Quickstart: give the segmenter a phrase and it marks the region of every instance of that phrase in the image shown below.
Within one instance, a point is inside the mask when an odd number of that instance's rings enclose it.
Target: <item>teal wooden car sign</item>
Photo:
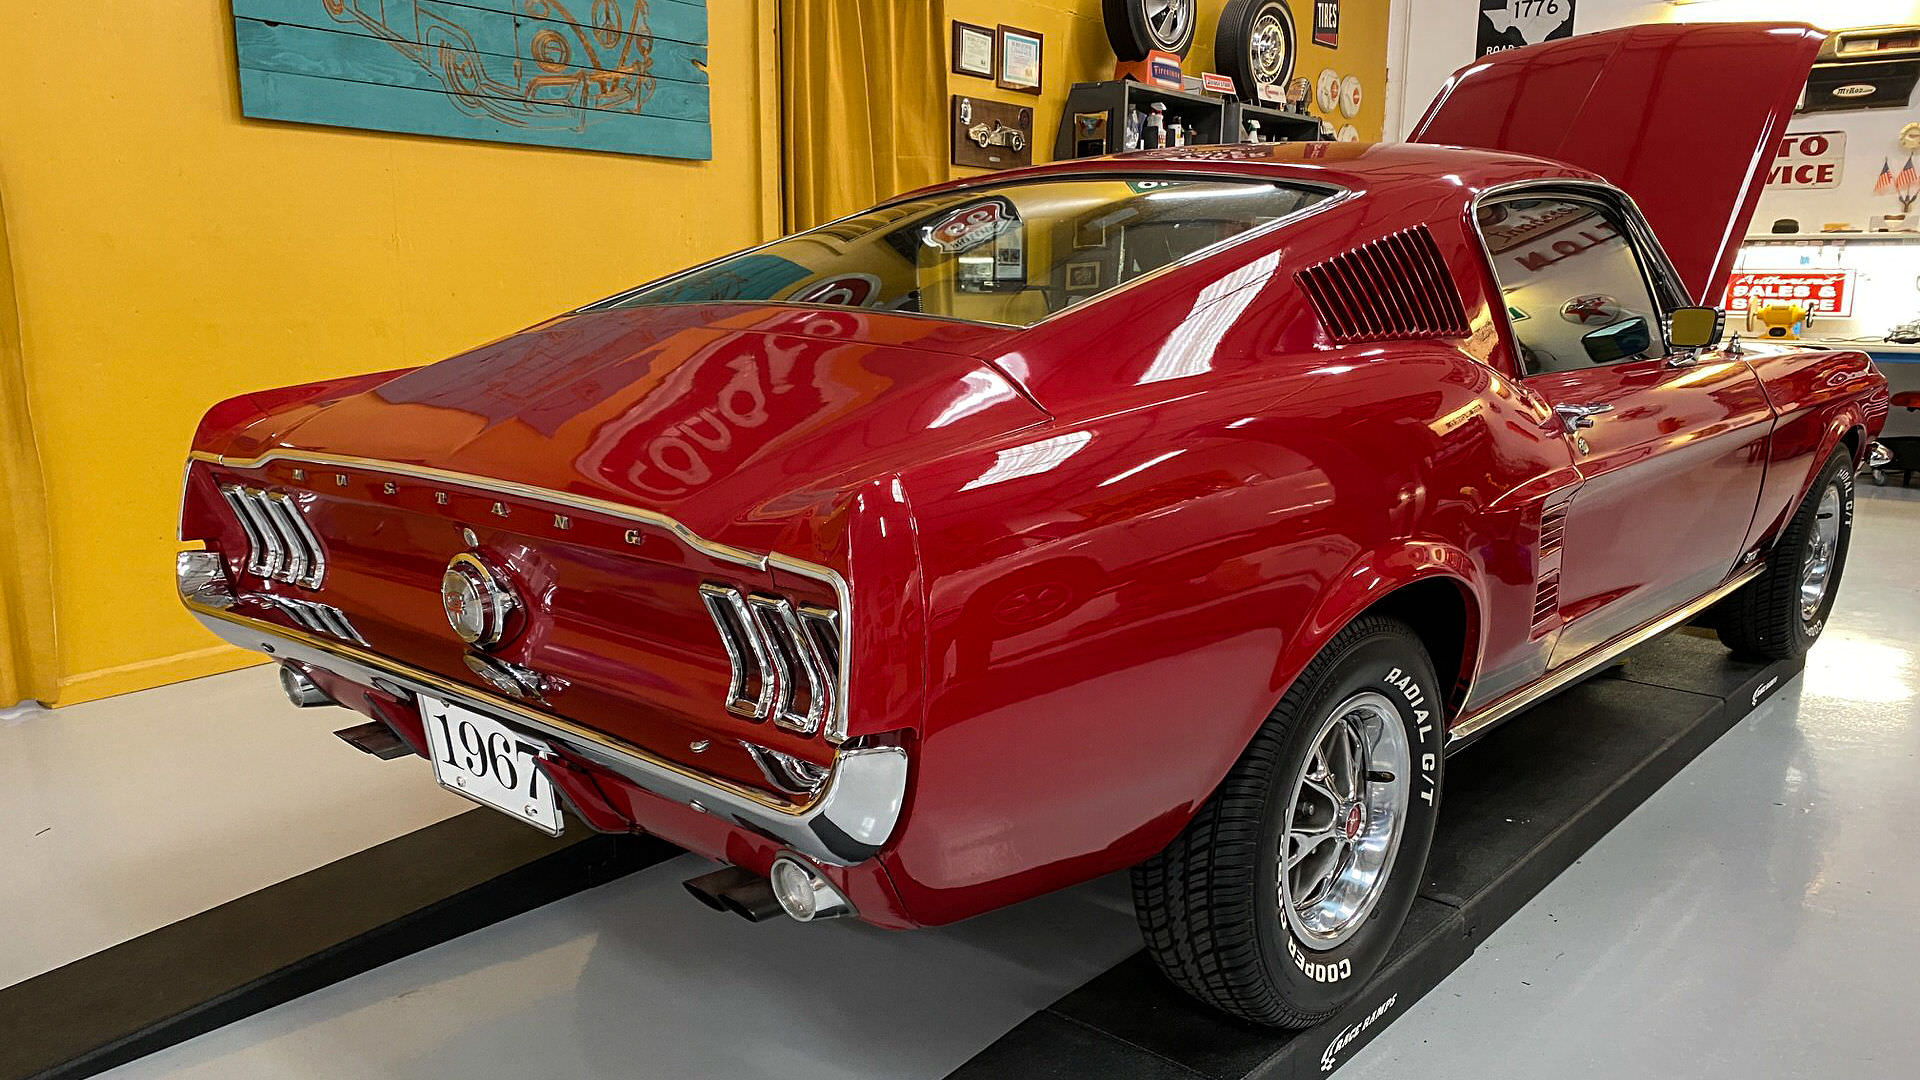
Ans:
[[[243,114],[250,117],[387,131],[693,159],[711,158],[706,0],[232,0]]]

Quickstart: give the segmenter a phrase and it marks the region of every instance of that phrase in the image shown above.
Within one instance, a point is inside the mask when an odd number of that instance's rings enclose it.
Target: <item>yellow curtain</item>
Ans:
[[[786,230],[795,231],[853,212],[891,195],[947,177],[947,119],[944,3],[939,0],[780,0],[781,72]]]
[[[56,681],[48,535],[43,482],[27,403],[20,327],[6,223],[4,202],[0,202],[0,710],[27,698],[52,699]]]

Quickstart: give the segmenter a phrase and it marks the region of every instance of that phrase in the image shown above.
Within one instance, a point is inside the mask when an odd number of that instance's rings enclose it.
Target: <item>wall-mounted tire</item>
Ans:
[[[1296,30],[1291,11],[1285,0],[1229,0],[1218,21],[1215,39],[1215,64],[1233,80],[1239,97],[1247,101],[1258,101],[1258,85],[1263,82],[1282,87],[1291,78],[1297,54]]]
[[[1445,724],[1432,663],[1412,629],[1396,619],[1366,615],[1338,633],[1291,686],[1219,787],[1168,847],[1132,871],[1135,909],[1149,953],[1172,982],[1193,996],[1239,1018],[1266,1025],[1298,1029],[1323,1020],[1359,996],[1386,956],[1419,890],[1437,819]]]
[[[1110,43],[1118,59],[1124,62],[1133,62],[1145,59],[1149,51],[1155,50],[1185,57],[1193,43],[1197,19],[1197,0],[1104,0],[1104,22]]]

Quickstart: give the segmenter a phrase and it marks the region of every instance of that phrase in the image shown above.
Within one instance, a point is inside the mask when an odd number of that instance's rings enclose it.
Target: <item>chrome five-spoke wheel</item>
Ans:
[[[1278,14],[1272,10],[1260,14],[1254,23],[1249,50],[1255,77],[1259,83],[1277,84],[1289,73],[1291,59],[1288,44],[1289,28],[1282,25]]]
[[[1811,624],[1819,618],[1836,562],[1842,521],[1844,493],[1842,489],[1843,480],[1836,479],[1827,483],[1820,495],[1800,577],[1799,594],[1800,615],[1803,622]]]
[[[1301,943],[1319,950],[1332,949],[1351,936],[1371,912],[1389,875],[1405,821],[1410,788],[1410,753],[1406,731],[1391,700],[1370,690],[1345,699],[1329,713],[1310,743],[1312,748],[1293,786],[1280,847],[1278,881],[1279,907]]]

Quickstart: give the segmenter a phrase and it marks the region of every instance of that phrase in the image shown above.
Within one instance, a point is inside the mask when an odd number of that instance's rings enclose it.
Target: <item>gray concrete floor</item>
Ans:
[[[1920,491],[1859,487],[1853,544],[1833,620],[1810,655],[1807,670],[1685,769],[1499,930],[1456,972],[1341,1069],[1344,1080],[1415,1076],[1428,1080],[1499,1077],[1658,1077],[1741,1080],[1763,1077],[1920,1076],[1920,1025],[1913,1018],[1920,947]]]
[[[380,769],[330,733],[352,721],[339,710],[299,710],[288,704],[272,667],[258,667],[56,710],[10,709],[0,714],[0,925],[0,987],[11,984],[471,808],[472,804],[407,770]]]
[[[1486,942],[1474,957],[1341,1070],[1342,1077],[1764,1077],[1913,1075],[1920,1048],[1912,974],[1920,965],[1920,722],[1920,544],[1920,487],[1905,494],[1863,487],[1852,554],[1836,615],[1804,674],[1696,760]],[[114,1078],[157,1077],[828,1077],[939,1078],[1025,1016],[1138,947],[1123,880],[1113,877],[944,930],[896,934],[847,923],[746,925],[693,905],[677,884],[703,867],[690,855],[427,951],[116,1070]],[[424,770],[403,762],[365,768],[432,788]]]

